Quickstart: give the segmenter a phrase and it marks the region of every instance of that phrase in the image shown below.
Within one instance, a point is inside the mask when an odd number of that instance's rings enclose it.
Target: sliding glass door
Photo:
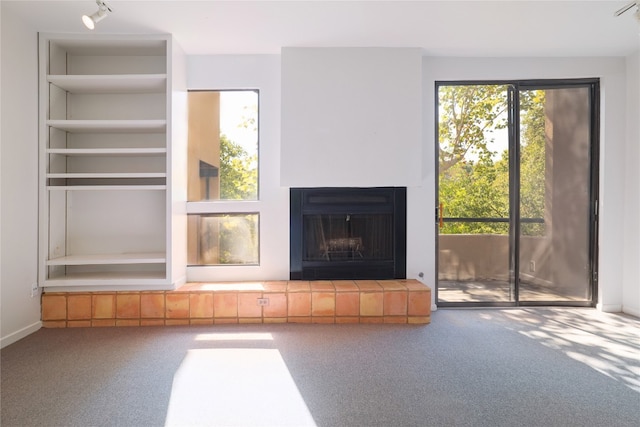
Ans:
[[[476,305],[593,305],[594,301],[596,255],[597,155],[597,129],[598,81],[529,81],[486,83],[438,83],[438,218],[438,274],[437,301],[440,306]]]

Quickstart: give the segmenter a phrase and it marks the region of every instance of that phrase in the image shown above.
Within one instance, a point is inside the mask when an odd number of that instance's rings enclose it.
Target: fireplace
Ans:
[[[406,279],[406,187],[377,187],[373,188],[291,188],[290,194],[290,280],[353,279]]]

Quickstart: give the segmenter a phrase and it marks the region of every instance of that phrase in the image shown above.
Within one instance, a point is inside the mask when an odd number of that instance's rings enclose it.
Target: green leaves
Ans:
[[[220,185],[221,199],[226,200],[257,200],[258,176],[258,163],[257,154],[251,156],[239,145],[229,140],[225,135],[221,135],[220,140]]]
[[[505,130],[508,125],[507,85],[452,85],[439,87],[439,199],[444,208],[443,216],[455,218],[509,218],[509,164]],[[544,218],[545,200],[545,142],[544,91],[534,91],[520,92],[521,134],[521,195],[520,213],[522,217]],[[440,233],[508,233],[508,222],[456,222],[445,224]],[[541,236],[544,232],[544,224],[531,224],[521,228],[525,234]],[[504,139],[502,149],[496,138]]]

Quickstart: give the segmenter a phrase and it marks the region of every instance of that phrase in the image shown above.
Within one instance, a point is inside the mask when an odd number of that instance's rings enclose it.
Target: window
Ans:
[[[258,92],[251,90],[241,91],[194,91],[189,93],[189,166],[188,201],[217,200],[258,200]]]
[[[254,90],[227,90],[223,91],[189,91],[188,202],[200,204],[196,214],[189,214],[188,231],[188,265],[255,265],[259,263],[259,214],[253,211],[254,207],[238,212],[238,202],[258,200],[258,92]]]
[[[258,264],[258,213],[229,213],[227,214],[213,214],[189,215],[188,228],[189,241],[188,264],[193,265],[253,265]]]

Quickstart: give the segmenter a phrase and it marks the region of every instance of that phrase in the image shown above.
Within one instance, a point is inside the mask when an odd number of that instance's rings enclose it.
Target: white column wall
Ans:
[[[260,266],[223,266],[189,267],[187,271],[187,281],[272,280],[288,280],[289,274],[289,189],[280,186],[280,55],[217,55],[215,56],[190,56],[188,62],[187,88],[193,90],[259,89],[259,201],[251,202],[196,202],[187,204],[188,213],[197,213],[212,210],[218,212],[260,212]]]
[[[425,137],[423,187],[414,191],[422,191],[420,206],[428,220],[424,227],[424,241],[413,242],[416,246],[408,248],[410,265],[425,265],[425,278],[427,282],[436,283],[435,252],[436,231],[432,221],[435,208],[435,100],[434,81],[583,78],[599,77],[601,82],[600,187],[599,272],[598,307],[604,311],[620,311],[623,306],[623,263],[621,253],[626,229],[620,226],[626,200],[624,189],[625,185],[626,115],[626,67],[624,58],[454,58],[424,57],[423,68],[425,95],[424,133]],[[636,274],[634,283],[629,285],[635,289],[639,286]],[[409,199],[415,199],[412,193]],[[633,195],[638,200],[637,192]]]
[[[2,198],[0,218],[0,263],[2,267],[0,274],[0,346],[4,347],[41,328],[39,295],[31,297],[31,286],[37,282],[38,178],[38,112],[37,33],[29,24],[1,9],[1,90],[0,99],[2,120],[1,137],[0,191]]]
[[[636,316],[640,316],[640,249],[640,167],[639,169],[640,159],[640,50],[627,58],[627,149],[625,165],[626,176],[625,198],[623,228],[625,232],[624,237],[623,255],[624,263],[622,286],[622,311]]]
[[[317,48],[282,48],[282,55],[281,179],[282,185],[293,187],[347,187],[414,186],[420,183],[421,124],[421,50],[417,48]]]

